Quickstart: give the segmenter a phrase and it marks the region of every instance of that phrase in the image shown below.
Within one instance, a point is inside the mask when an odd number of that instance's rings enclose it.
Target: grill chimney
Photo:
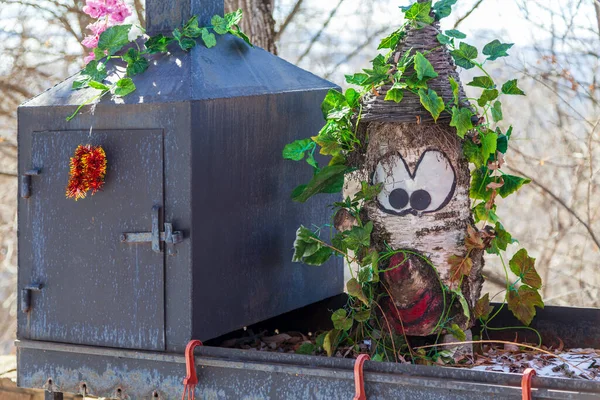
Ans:
[[[210,24],[211,17],[216,14],[223,15],[224,11],[224,4],[223,0],[146,0],[146,10],[147,32],[150,35],[169,32],[185,23],[194,15],[198,15],[199,23],[201,26]]]

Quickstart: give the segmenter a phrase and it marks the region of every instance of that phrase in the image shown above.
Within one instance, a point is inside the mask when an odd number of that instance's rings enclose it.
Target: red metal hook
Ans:
[[[370,360],[370,356],[367,354],[360,354],[357,358],[355,362],[354,368],[355,392],[355,396],[353,400],[367,400],[366,394],[364,386],[364,377],[363,368],[365,361]]]
[[[186,392],[188,400],[194,400],[195,396],[195,388],[198,383],[198,380],[195,365],[194,354],[194,350],[197,346],[201,346],[204,344],[199,340],[191,340],[187,345],[185,350],[186,370],[186,376],[183,381],[184,387],[184,391],[182,395],[182,400],[185,400],[186,396]]]
[[[524,371],[521,383],[522,393],[522,400],[530,400],[532,399],[531,394],[531,381],[533,376],[536,376],[536,372],[533,368],[528,368]]]

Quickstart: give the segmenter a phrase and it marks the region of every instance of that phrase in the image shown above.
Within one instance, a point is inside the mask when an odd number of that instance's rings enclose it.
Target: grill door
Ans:
[[[163,192],[163,131],[76,131],[54,132],[37,132],[33,134],[32,167],[40,169],[40,174],[31,178],[31,197],[21,203],[20,289],[29,284],[43,284],[42,290],[31,292],[31,308],[20,327],[20,337],[69,343],[139,349],[165,350],[164,307],[164,253],[153,251],[151,243],[121,243],[122,232],[151,232],[153,208],[161,207],[160,217],[162,220]],[[81,144],[102,145],[107,155],[107,175],[103,191],[78,201],[64,197],[69,175],[69,161],[76,147]]]

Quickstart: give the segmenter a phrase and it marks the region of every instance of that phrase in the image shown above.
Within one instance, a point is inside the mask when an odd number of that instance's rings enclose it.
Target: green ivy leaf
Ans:
[[[366,322],[370,319],[371,315],[371,311],[370,309],[367,309],[356,312],[354,315],[354,319],[358,322],[362,323]]]
[[[344,183],[344,177],[349,168],[344,165],[335,165],[331,166],[327,166],[317,173],[315,174],[302,193],[294,197],[293,200],[304,203],[312,196],[319,193],[337,193],[342,190]]]
[[[497,146],[497,141],[498,137],[497,132],[489,131],[485,133],[480,132],[480,138],[482,146],[481,150],[483,159],[487,161],[489,157],[496,154]]]
[[[508,81],[502,86],[502,90],[501,88],[503,94],[516,95],[525,95],[525,94],[517,85],[517,79],[512,80]]]
[[[453,39],[443,34],[439,33],[436,37],[439,43],[443,45],[449,45],[453,43]]]
[[[468,36],[467,35],[458,30],[454,29],[450,30],[446,30],[445,33],[447,36],[459,39],[464,39]]]
[[[438,76],[438,73],[436,72],[431,64],[425,57],[421,52],[416,52],[414,59],[415,70],[417,74],[418,80],[422,80],[425,78],[434,78]]]
[[[333,323],[334,328],[343,331],[347,331],[351,329],[353,324],[353,318],[347,314],[346,310],[342,309],[338,309],[332,314],[331,319]]]
[[[345,106],[340,108],[335,108],[331,110],[330,111],[327,116],[327,120],[332,120],[339,121],[343,119],[348,118],[352,115],[353,111],[352,110],[349,106]]]
[[[421,89],[428,89],[428,87],[427,80],[430,78],[427,78],[423,80],[419,80],[416,72],[406,78],[404,83],[408,88],[416,90]]]
[[[368,306],[369,302],[363,291],[362,286],[358,281],[357,279],[353,278],[347,282],[347,283],[346,287],[349,295],[357,298],[366,305]]]
[[[145,45],[146,48],[149,54],[161,53],[165,53],[168,51],[167,46],[175,40],[174,38],[168,37],[162,34],[158,34],[149,38]]]
[[[233,35],[237,37],[242,39],[246,44],[253,48],[254,46],[251,41],[249,37],[244,33],[241,30],[238,26],[236,26],[229,29],[228,32]]]
[[[498,189],[498,193],[502,198],[506,198],[506,197],[520,189],[524,185],[529,183],[532,181],[529,179],[520,177],[506,174],[505,173],[502,177],[504,181],[504,185]]]
[[[474,77],[472,81],[467,84],[469,86],[478,87],[486,89],[494,89],[495,87],[494,81],[489,77],[487,76],[477,76],[479,77]]]
[[[182,31],[182,35],[186,37],[193,38],[197,38],[201,35],[202,31],[203,28],[200,28],[199,25],[197,16],[193,16],[183,27]]]
[[[102,63],[92,59],[80,73],[73,83],[72,88],[77,89],[88,87],[88,83],[91,81],[102,82],[107,76],[106,65]]]
[[[508,307],[519,320],[528,327],[536,313],[535,306],[542,308],[544,308],[544,304],[538,291],[535,289],[526,285],[521,285],[518,290],[510,290],[507,295],[507,299]]]
[[[465,140],[463,144],[463,153],[466,158],[470,163],[474,164],[476,168],[482,167],[482,166],[486,165],[487,158],[484,159],[481,146],[477,145],[471,140]]]
[[[136,87],[132,79],[128,78],[122,78],[116,82],[116,86],[114,90],[113,94],[118,97],[122,97],[126,96],[130,94],[136,90]]]
[[[296,238],[294,242],[294,254],[292,260],[294,262],[301,262],[310,265],[320,266],[328,260],[333,253],[332,249],[321,244],[318,237],[315,233],[303,226],[300,226],[296,233]]]
[[[366,81],[369,79],[369,75],[365,73],[356,73],[352,75],[345,75],[346,81],[347,83],[356,85],[360,86],[364,86]]]
[[[477,102],[480,107],[484,107],[488,102],[493,100],[497,98],[499,94],[498,90],[496,89],[484,89],[481,96],[477,101]]]
[[[392,87],[386,94],[384,101],[393,101],[397,103],[401,102],[404,96],[404,93],[402,89]]]
[[[355,226],[350,230],[344,233],[345,237],[344,242],[346,247],[352,250],[357,251],[361,247],[369,247],[371,243],[371,234],[373,229],[373,225],[372,221],[370,221],[362,227],[360,226]]]
[[[314,344],[307,342],[301,344],[298,348],[295,353],[297,354],[306,355],[313,355],[316,350],[316,346]]]
[[[99,90],[106,91],[108,91],[110,88],[106,85],[100,82],[94,81],[95,80],[90,80],[88,83],[89,87]]]
[[[500,122],[503,118],[502,105],[500,101],[495,101],[491,109],[492,117],[495,122]]]
[[[495,212],[496,208],[496,204],[489,210],[486,209],[486,203],[480,203],[472,209],[474,217],[476,223],[483,221],[494,223],[498,222],[499,219]]]
[[[325,126],[320,131],[318,136],[312,137],[312,140],[316,142],[321,148],[319,154],[336,156],[340,154],[343,149],[339,140],[347,136],[346,129],[339,125],[341,124],[337,121],[332,120],[327,122]]]
[[[405,32],[401,29],[398,29],[390,34],[390,35],[381,40],[381,41],[378,47],[378,50],[383,49],[390,49],[394,50],[397,46],[401,39],[405,36]]]
[[[182,33],[180,29],[176,28],[173,32],[173,36],[174,38],[178,43],[181,49],[187,52],[188,51],[196,46],[196,42],[194,39],[187,37]]]
[[[452,118],[449,126],[455,127],[457,131],[457,135],[462,138],[464,138],[466,133],[470,130],[473,129],[473,125],[471,119],[473,115],[472,111],[470,109],[463,107],[460,108],[453,105],[452,110]]]
[[[284,159],[296,161],[300,161],[305,158],[305,153],[315,148],[316,144],[310,139],[301,139],[288,144],[284,148],[282,154]]]
[[[453,94],[453,98],[454,104],[458,106],[459,104],[459,85],[457,81],[451,76],[450,75],[449,80]]]
[[[323,344],[323,348],[326,352],[329,357],[333,356],[337,348],[341,332],[342,331],[335,329],[331,329],[333,330],[328,331],[324,338]]]
[[[430,113],[436,122],[441,113],[445,108],[444,102],[442,98],[438,96],[436,92],[430,89],[428,89],[426,93],[424,89],[419,89],[418,94],[419,92],[420,101],[426,110],[430,112]],[[425,4],[423,3],[415,3],[418,4]]]
[[[373,279],[373,270],[370,265],[365,267],[361,267],[358,272],[357,276],[358,280],[360,283],[364,283],[371,282]]]
[[[516,240],[512,238],[511,234],[505,230],[503,226],[500,222],[496,222],[494,227],[495,237],[493,238],[487,251],[490,254],[500,254],[500,251],[506,251],[508,245],[516,242]]]
[[[346,100],[349,106],[353,109],[359,107],[360,103],[360,98],[361,96],[359,92],[352,88],[350,88],[346,90],[345,95]]]
[[[446,328],[449,333],[455,338],[459,341],[464,341],[468,338],[467,337],[464,331],[455,323],[454,323],[450,325],[452,326]]]
[[[467,318],[468,319],[470,319],[470,311],[468,303],[464,295],[460,289],[455,289],[451,291],[458,299],[462,307],[463,313]]]
[[[110,27],[100,35],[98,43],[98,47],[100,50],[104,50],[108,51],[109,55],[112,55],[123,48],[129,41],[128,36],[132,26],[130,23],[125,25],[117,25]]]
[[[474,318],[477,319],[481,318],[483,321],[487,321],[490,315],[494,308],[494,307],[490,305],[489,294],[490,293],[486,293],[483,297],[478,300],[474,308]]]
[[[230,26],[229,27],[228,21],[224,18],[218,15],[214,15],[211,19],[211,24],[214,30],[217,34],[223,35],[227,33]]]
[[[509,139],[512,133],[512,126],[510,126],[506,133],[507,134],[502,134],[498,127],[496,130],[498,134],[498,142],[497,147],[498,151],[499,151],[504,154],[507,152]]]
[[[472,177],[470,191],[470,197],[473,199],[477,199],[487,201],[489,200],[491,195],[491,191],[487,189],[487,185],[494,181],[489,175],[489,170],[485,166],[477,169],[474,169],[471,173]]]
[[[509,263],[509,266],[512,272],[520,278],[523,283],[535,289],[540,289],[542,285],[542,281],[535,268],[535,259],[529,256],[526,249],[520,249],[512,258]]]
[[[201,38],[206,47],[209,48],[215,47],[217,43],[215,35],[205,28],[202,28],[201,33]]]
[[[142,56],[139,51],[131,47],[121,58],[127,63],[127,73],[129,77],[134,76],[142,73],[146,71],[149,65],[148,60]]]
[[[330,89],[322,103],[321,108],[324,118],[327,119],[330,112],[334,109],[339,109],[344,106],[348,106],[348,103],[344,94],[334,89]]]
[[[474,68],[475,64],[472,60],[476,59],[478,55],[478,51],[475,47],[463,42],[460,42],[459,49],[453,50],[450,52],[456,64],[462,68],[469,69]]]
[[[497,39],[485,45],[482,51],[483,54],[488,56],[488,60],[492,61],[497,59],[497,58],[509,56],[506,52],[510,48],[515,44],[509,43],[502,43]]]
[[[238,10],[232,12],[224,14],[224,19],[226,20],[228,28],[238,25],[241,21],[243,17],[243,10],[241,9],[236,9]]]
[[[91,51],[93,52],[95,56],[95,60],[98,61],[106,57],[105,51],[98,48],[95,48]]]
[[[449,16],[451,14],[452,8],[453,5],[456,4],[457,0],[439,0],[433,5],[433,9],[436,19],[439,20]]]
[[[429,15],[431,10],[431,1],[427,1],[421,3],[417,2],[413,4],[407,8],[401,7],[405,12],[405,18],[416,23],[419,22],[425,24],[431,24],[435,19]]]

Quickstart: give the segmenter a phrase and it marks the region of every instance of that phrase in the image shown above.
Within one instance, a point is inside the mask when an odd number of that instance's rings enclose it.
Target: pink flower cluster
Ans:
[[[131,15],[131,9],[125,4],[123,0],[86,0],[86,4],[82,10],[91,17],[99,20],[86,27],[93,33],[85,37],[82,43],[85,47],[92,49],[97,48],[100,35],[109,27],[117,24],[121,24],[125,19]],[[92,52],[83,60],[86,64],[95,58],[94,53]]]

